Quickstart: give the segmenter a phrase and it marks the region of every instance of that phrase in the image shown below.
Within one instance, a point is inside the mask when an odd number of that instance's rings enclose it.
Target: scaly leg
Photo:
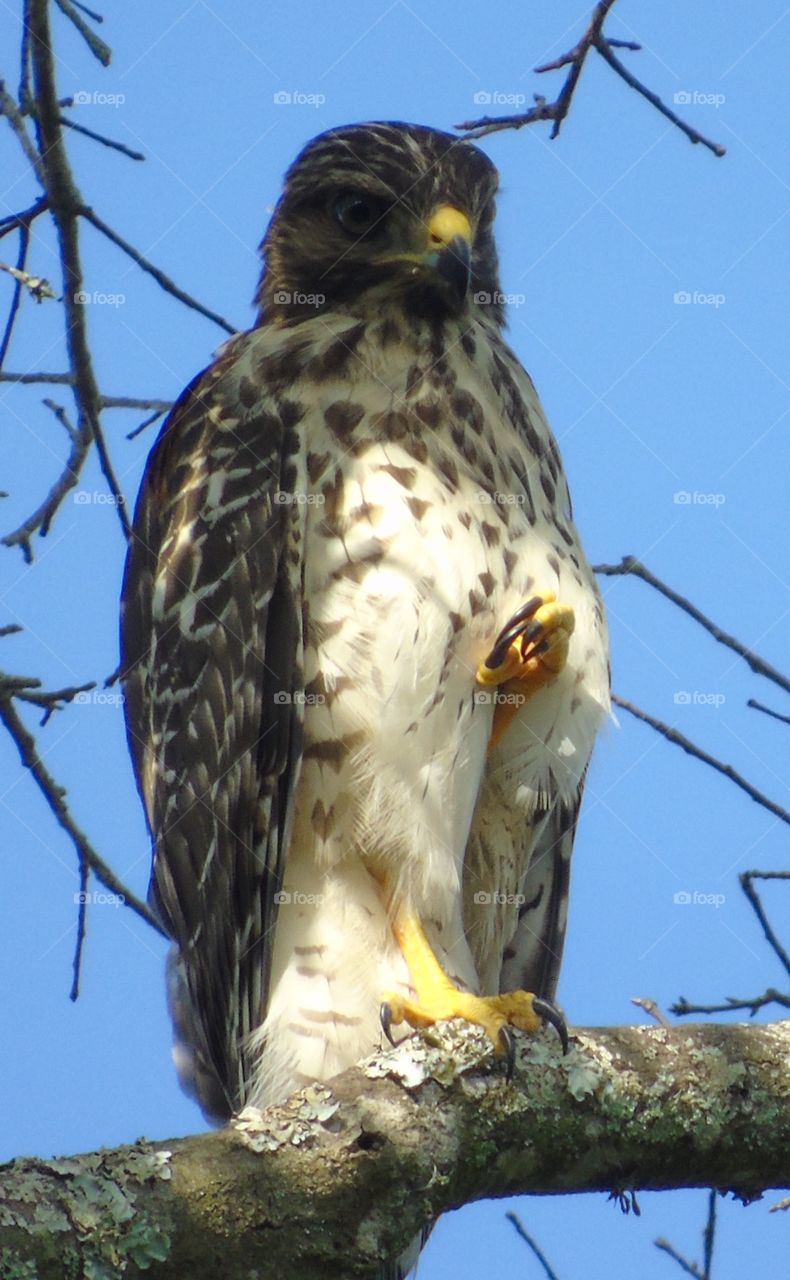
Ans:
[[[564,1052],[568,1052],[568,1033],[564,1018],[551,1003],[525,991],[517,991],[489,997],[476,996],[458,989],[444,972],[435,956],[417,916],[401,908],[393,922],[393,931],[407,964],[417,996],[414,1000],[390,993],[383,995],[380,1013],[383,1029],[393,1044],[390,1028],[393,1023],[408,1022],[413,1028],[424,1028],[441,1020],[457,1017],[482,1026],[494,1044],[496,1052],[507,1054],[507,1078],[512,1077],[515,1055],[512,1027],[535,1033],[545,1019],[557,1028]]]

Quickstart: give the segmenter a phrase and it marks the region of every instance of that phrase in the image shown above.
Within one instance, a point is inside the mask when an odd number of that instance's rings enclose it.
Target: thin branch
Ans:
[[[531,1250],[541,1265],[548,1280],[558,1280],[557,1274],[551,1266],[534,1239],[526,1230],[517,1215],[512,1212],[507,1212],[505,1216],[511,1223],[519,1236]]]
[[[660,1025],[668,1028],[672,1025],[661,1010],[656,1000],[651,997],[632,997],[630,1003],[640,1008],[651,1017]]]
[[[18,228],[29,228],[37,217],[46,212],[49,206],[47,196],[42,196],[31,206],[26,210],[0,218],[0,239]]]
[[[703,1014],[726,1013],[737,1011],[748,1011],[752,1018],[762,1008],[773,1003],[790,1010],[790,996],[782,993],[773,988],[768,988],[763,995],[750,999],[742,999],[727,997],[724,1003],[712,1004],[693,1004],[682,996],[670,1007],[670,1011],[677,1016],[685,1016]]]
[[[695,1263],[688,1262],[668,1241],[663,1238],[657,1238],[654,1242],[655,1247],[669,1255],[680,1267],[685,1273],[691,1276],[696,1280],[705,1280],[704,1276]]]
[[[53,384],[73,386],[75,381],[73,373],[60,373],[32,372],[28,373],[4,372],[0,374],[0,382],[6,382],[31,385],[36,384]]]
[[[24,119],[18,105],[8,91],[4,82],[0,80],[0,114],[6,117],[19,142],[27,160],[40,183],[46,189],[45,173],[41,158],[28,134]]]
[[[36,107],[35,121],[40,155],[40,170],[56,230],[63,275],[63,302],[66,314],[66,339],[70,366],[74,376],[74,392],[78,413],[78,432],[86,447],[75,456],[81,467],[91,441],[95,442],[101,467],[111,492],[116,498],[115,508],[124,537],[130,537],[129,522],[106,447],[100,425],[101,404],[88,341],[85,309],[79,300],[82,288],[82,273],[79,248],[78,217],[84,202],[75,184],[69,165],[62,134],[50,29],[48,0],[30,0],[28,14]],[[29,534],[26,542],[27,554],[32,554]],[[49,503],[50,521],[54,511]]]
[[[64,14],[71,21],[85,41],[92,53],[103,66],[108,66],[111,60],[112,52],[108,45],[97,36],[84,21],[70,0],[54,0]]]
[[[754,672],[772,681],[785,691],[790,693],[790,679],[721,628],[689,601],[658,578],[634,556],[625,555],[619,565],[600,564],[593,566],[594,572],[609,576],[633,576],[639,578],[663,595],[702,626],[715,640],[740,656]]]
[[[182,290],[163,272],[152,263],[107,224],[89,206],[82,206],[80,212],[94,227],[115,244],[143,270],[152,276],[164,291],[169,293],[187,306],[211,320],[232,336],[239,331],[220,315],[212,311]]]
[[[711,1272],[716,1230],[717,1215],[717,1192],[715,1188],[711,1188],[709,1193],[708,1214],[706,1223],[703,1233],[703,1270],[704,1280],[711,1280]]]
[[[61,114],[60,119],[61,124],[101,144],[106,147],[117,151],[136,161],[145,161],[145,155],[116,140],[111,139],[88,128]]]
[[[719,158],[726,156],[726,149],[723,145],[708,138],[692,126],[687,123],[662,101],[660,97],[635,77],[616,56],[608,42],[600,40],[596,42],[596,50],[613,70],[622,78],[627,85],[645,98],[648,102],[681,131],[694,144],[701,144]]]
[[[163,416],[164,410],[159,410],[151,414],[146,418],[135,428],[126,435],[126,439],[130,441],[134,439],[145,431],[149,427],[155,423],[159,418]]]
[[[22,301],[23,291],[23,281],[22,276],[25,270],[30,239],[29,226],[21,225],[20,230],[19,248],[17,259],[14,290],[7,320],[0,346],[0,370],[5,361]]]
[[[144,409],[155,410],[157,416],[170,411],[174,402],[147,398],[101,396],[103,408],[130,409]]]
[[[789,976],[790,974],[790,956],[776,936],[768,920],[760,898],[752,883],[754,879],[776,879],[790,881],[790,871],[747,871],[739,874],[739,882],[763,929],[766,939]]]
[[[34,737],[21,720],[14,706],[14,682],[17,678],[0,674],[0,719],[16,745],[22,765],[28,769],[57,821],[70,838],[79,858],[81,867],[84,862],[105,887],[119,896],[122,902],[159,933],[166,937],[159,923],[148,907],[124,885],[92,846],[85,834],[74,821],[65,800],[65,790],[56,782],[41,760]]]
[[[2,544],[9,547],[19,546],[27,563],[31,563],[33,558],[31,538],[37,532],[45,536],[66,494],[75,487],[90,446],[91,438],[85,422],[80,430],[73,428],[69,422],[62,407],[50,401],[45,401],[66,428],[71,442],[70,452],[62,471],[42,503],[26,520],[11,533],[3,537]]]
[[[650,715],[634,704],[614,694],[612,700],[615,704],[648,725],[672,743],[679,746],[683,751],[706,764],[729,779],[755,801],[784,822],[790,825],[790,813],[752,785],[730,765],[724,763],[697,746],[677,730]]]
[[[747,703],[747,707],[757,710],[785,724],[790,724],[790,716],[778,712],[754,699],[749,699]]]
[[[602,25],[616,0],[600,0],[594,10],[586,31],[574,48],[553,61],[535,69],[539,73],[568,65],[570,69],[556,100],[550,103],[542,96],[535,95],[536,106],[524,113],[492,118],[487,117],[458,124],[456,128],[463,131],[471,138],[479,138],[491,133],[510,128],[518,129],[541,120],[553,120],[551,138],[555,139],[559,134],[563,122],[568,113],[587,55],[601,34]]]
[[[535,106],[526,112],[498,117],[485,117],[455,125],[457,129],[464,131],[467,137],[478,138],[509,128],[517,129],[544,120],[553,120],[551,139],[556,138],[567,115],[588,54],[593,48],[626,84],[646,99],[689,138],[693,144],[702,144],[719,157],[726,155],[726,149],[720,144],[709,139],[684,121],[653,92],[634,76],[614,54],[613,49],[618,47],[638,52],[642,47],[637,42],[610,38],[603,33],[603,24],[613,6],[614,0],[601,0],[595,7],[585,33],[574,48],[554,59],[535,68],[535,73],[542,74],[569,66],[569,70],[559,94],[553,102],[548,102],[542,95],[535,95]]]

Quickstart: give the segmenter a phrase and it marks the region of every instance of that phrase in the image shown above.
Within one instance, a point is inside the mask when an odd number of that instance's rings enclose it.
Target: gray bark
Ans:
[[[121,1276],[168,1280],[287,1278],[310,1280],[374,1276],[381,1259],[397,1253],[421,1227],[449,1209],[486,1196],[716,1186],[750,1200],[767,1189],[790,1186],[790,1020],[769,1025],[697,1025],[579,1029],[565,1059],[550,1034],[520,1040],[516,1076],[509,1085],[480,1033],[454,1024],[361,1063],[326,1086],[312,1086],[264,1113],[245,1113],[233,1128],[183,1139],[130,1146],[52,1161],[19,1158],[4,1168],[0,1185],[0,1275],[6,1280]]]

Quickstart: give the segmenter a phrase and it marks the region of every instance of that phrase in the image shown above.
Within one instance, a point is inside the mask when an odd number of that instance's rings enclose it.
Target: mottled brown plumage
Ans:
[[[481,151],[448,135],[414,126],[382,124],[336,129],[312,141],[292,167],[266,237],[257,327],[232,339],[180,398],[151,455],[137,508],[124,588],[123,658],[130,744],[154,842],[152,899],[174,941],[170,988],[181,1079],[213,1117],[278,1099],[309,1078],[325,1079],[379,1045],[378,1005],[382,990],[409,990],[409,974],[391,934],[389,910],[395,898],[413,906],[447,972],[463,989],[488,992],[523,987],[550,998],[556,985],[567,907],[569,863],[585,770],[608,695],[606,631],[600,600],[573,523],[561,460],[531,382],[504,340],[493,231],[496,171]],[[479,689],[474,676],[502,626],[534,592],[548,589],[573,608],[577,622],[565,671],[527,701],[496,748],[488,751],[495,695]],[[452,233],[453,213],[460,210],[471,228],[468,263]]]

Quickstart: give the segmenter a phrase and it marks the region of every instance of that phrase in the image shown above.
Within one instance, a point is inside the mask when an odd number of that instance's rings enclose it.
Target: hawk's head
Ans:
[[[481,150],[451,135],[420,126],[396,123],[371,123],[332,129],[311,141],[288,170],[283,191],[262,244],[265,265],[257,297],[266,323],[292,323],[325,309],[366,315],[394,304],[415,315],[440,318],[461,314],[465,308],[479,307],[501,324],[496,252],[492,231],[498,172]]]

